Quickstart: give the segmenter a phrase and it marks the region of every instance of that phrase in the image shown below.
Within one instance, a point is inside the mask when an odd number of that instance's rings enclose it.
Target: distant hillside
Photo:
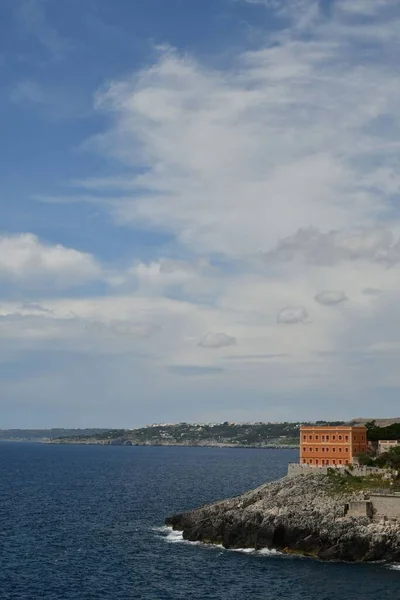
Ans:
[[[297,447],[299,443],[299,428],[301,424],[312,424],[310,423],[290,422],[270,423],[266,422],[248,423],[225,423],[204,424],[200,423],[190,424],[186,423],[153,425],[135,429],[108,429],[104,428],[70,429],[55,428],[51,429],[38,429],[26,430],[22,429],[0,430],[0,441],[30,441],[62,443],[129,445],[169,445],[194,446],[274,447]],[[391,419],[376,419],[373,431],[370,427],[369,439],[397,439],[397,429],[396,424],[400,424],[400,417]],[[327,422],[318,420],[314,425],[343,425],[344,421]],[[351,423],[369,423],[373,420],[358,418]]]
[[[68,438],[61,438],[53,442],[60,443],[106,444],[115,445],[145,445],[214,446],[237,447],[298,447],[299,441],[299,428],[301,423],[291,423],[287,422],[281,423],[233,423],[226,422],[214,424],[190,424],[186,423],[154,425],[132,430],[110,430],[97,435]]]
[[[387,418],[383,419],[376,418],[370,417],[372,418],[357,418],[352,421],[355,424],[364,424],[372,422],[375,422],[376,426],[379,427],[386,427],[391,425],[400,423],[400,417]]]
[[[100,434],[108,430],[97,428],[75,429],[54,428],[52,429],[0,429],[0,441],[45,441],[57,438],[66,437],[70,438],[77,437],[96,435]]]

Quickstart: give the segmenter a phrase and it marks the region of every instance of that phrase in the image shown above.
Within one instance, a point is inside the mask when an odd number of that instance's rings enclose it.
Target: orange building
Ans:
[[[362,425],[356,426],[301,426],[300,431],[300,463],[315,466],[343,466],[351,464],[358,455],[367,451],[367,434],[366,427]]]

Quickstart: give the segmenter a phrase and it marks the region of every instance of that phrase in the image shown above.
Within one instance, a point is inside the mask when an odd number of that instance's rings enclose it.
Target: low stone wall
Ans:
[[[370,500],[372,503],[375,517],[384,517],[396,519],[400,519],[400,493],[396,493],[390,494],[388,493],[384,495],[382,494],[370,494]]]
[[[327,474],[328,467],[313,467],[307,464],[289,463],[287,475],[290,477],[294,477],[303,474],[318,473],[323,474]]]
[[[352,501],[345,505],[344,516],[360,517],[372,517],[374,513],[373,505],[371,501],[367,501]]]
[[[287,475],[291,477],[303,474],[315,473],[326,474],[334,468],[343,472],[348,471],[351,475],[358,476],[365,476],[375,474],[382,474],[386,472],[385,470],[375,467],[369,467],[357,465],[345,466],[336,465],[324,466],[314,466],[306,464],[293,463],[289,463]]]

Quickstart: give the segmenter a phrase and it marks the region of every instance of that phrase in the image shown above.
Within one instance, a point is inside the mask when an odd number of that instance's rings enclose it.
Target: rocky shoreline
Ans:
[[[337,481],[329,475],[307,474],[275,481],[236,497],[206,505],[192,511],[166,518],[166,525],[183,532],[184,539],[222,545],[226,548],[235,549],[241,548],[274,549],[282,552],[306,555],[325,560],[356,561],[379,561],[400,562],[400,522],[386,519],[372,519],[366,516],[358,517],[344,516],[345,503],[368,499],[369,489],[347,492],[338,489]]]

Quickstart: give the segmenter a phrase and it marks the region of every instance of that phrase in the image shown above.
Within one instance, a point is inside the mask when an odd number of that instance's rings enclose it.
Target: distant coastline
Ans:
[[[90,441],[67,439],[69,440],[52,440],[42,441],[41,443],[53,445],[91,445],[143,447],[164,447],[219,448],[266,449],[299,449],[299,444],[277,444],[261,443],[257,445],[255,444],[245,444],[202,442],[202,443],[190,441],[184,443],[174,442],[165,442],[161,441],[157,442],[134,442],[127,441],[122,442],[118,441],[108,442],[96,440]]]
[[[134,429],[108,429],[104,428],[66,429],[59,428],[47,429],[16,429],[0,430],[0,441],[25,442],[37,442],[49,444],[110,445],[129,446],[161,446],[194,447],[249,448],[270,448],[297,449],[299,445],[299,427],[309,422],[266,422],[238,423],[226,421],[222,423],[168,423],[156,424]],[[391,419],[376,420],[376,425],[400,422],[400,417]],[[345,424],[345,421],[327,422],[318,420],[316,424],[339,425]],[[368,422],[369,419],[356,419],[352,422]]]

